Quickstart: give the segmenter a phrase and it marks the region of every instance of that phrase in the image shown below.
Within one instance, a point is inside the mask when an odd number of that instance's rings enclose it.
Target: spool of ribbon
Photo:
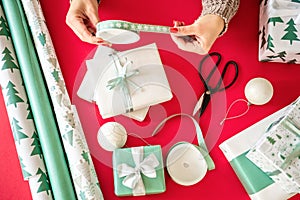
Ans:
[[[127,71],[127,69],[131,64],[133,62],[126,60],[126,62],[122,67],[119,57],[116,61],[115,57],[116,56],[112,54],[112,56],[115,68],[116,68],[117,76],[117,77],[112,79],[108,81],[107,86],[107,88],[111,90],[117,87],[119,87],[121,88],[124,95],[124,100],[126,111],[126,113],[132,112],[133,110],[133,106],[131,97],[128,86],[130,83],[138,88],[140,87],[133,82],[134,81],[129,80],[129,78],[139,73],[139,70],[137,70]]]
[[[151,135],[153,136],[157,133],[164,123],[165,123],[169,120],[175,117],[180,116],[188,117],[192,120],[195,127],[198,143],[199,146],[191,144],[187,142],[180,142],[174,145],[169,151],[167,158],[167,168],[170,175],[175,182],[182,185],[191,185],[195,184],[201,180],[204,176],[207,170],[211,170],[215,169],[215,165],[210,155],[205,143],[201,129],[199,125],[195,119],[191,116],[187,114],[182,113],[178,113],[170,116],[164,119],[156,128]],[[174,166],[170,166],[174,160],[176,162]],[[185,173],[181,173],[183,169],[187,169]],[[195,170],[200,170],[197,172],[193,171]],[[203,169],[198,169],[201,167]],[[193,155],[193,157],[190,156]]]
[[[107,20],[105,21],[100,22],[96,25],[97,33],[96,31],[96,36],[101,38],[111,43],[116,44],[126,44],[133,43],[139,40],[140,39],[139,32],[145,32],[164,33],[168,34],[170,33],[169,28],[170,30],[170,27],[157,25],[145,24],[134,23],[120,20]]]
[[[117,171],[118,175],[120,178],[125,177],[122,183],[125,186],[132,189],[133,195],[136,196],[145,195],[146,191],[145,192],[145,188],[141,174],[142,174],[149,178],[156,178],[156,172],[155,168],[159,166],[159,162],[155,155],[152,153],[146,157],[144,159],[143,147],[135,147],[131,148],[132,157],[135,164],[134,168],[125,163],[123,163],[117,166]]]

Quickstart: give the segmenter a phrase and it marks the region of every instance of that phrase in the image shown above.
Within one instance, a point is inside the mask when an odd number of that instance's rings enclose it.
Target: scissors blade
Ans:
[[[203,92],[203,93],[197,102],[194,108],[193,112],[193,116],[195,116],[195,115],[200,109],[202,105],[204,97],[205,92]]]

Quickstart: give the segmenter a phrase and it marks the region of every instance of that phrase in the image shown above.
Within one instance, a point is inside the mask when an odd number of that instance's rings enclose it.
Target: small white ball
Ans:
[[[257,105],[261,105],[265,104],[270,101],[273,95],[273,89],[272,85],[267,79],[261,78],[254,78],[249,81],[246,86],[244,92],[247,99],[251,104]]]
[[[98,141],[98,142],[102,148],[108,151],[113,151],[118,148],[120,148],[124,146],[127,140],[127,133],[125,128],[120,123],[114,122],[108,122],[104,124],[100,127],[97,137]]]

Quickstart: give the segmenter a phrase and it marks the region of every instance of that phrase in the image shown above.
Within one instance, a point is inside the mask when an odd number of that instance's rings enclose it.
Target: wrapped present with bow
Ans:
[[[290,193],[300,193],[300,97],[295,102],[291,104],[285,113],[276,121],[272,123],[266,132],[256,144],[249,152],[246,156],[250,160],[276,182],[286,191]]]
[[[149,194],[163,193],[166,190],[165,183],[163,161],[161,148],[158,144],[154,146],[150,146],[127,148],[116,149],[113,153],[113,168],[115,191],[116,196],[139,196]]]
[[[121,52],[114,52],[110,55],[111,59],[107,66],[102,67],[95,89],[94,98],[98,106],[101,116],[104,118],[112,117],[120,114],[129,113],[149,107],[169,100],[172,98],[172,94],[157,48],[155,44],[151,44],[145,46]]]
[[[259,61],[266,62],[278,62],[298,64],[300,63],[300,0],[262,0],[260,6],[259,33]]]

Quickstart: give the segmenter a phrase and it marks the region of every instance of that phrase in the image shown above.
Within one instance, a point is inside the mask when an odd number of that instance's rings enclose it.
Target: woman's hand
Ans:
[[[225,25],[224,20],[218,15],[209,14],[204,16],[199,17],[193,24],[185,26],[183,22],[174,21],[174,27],[170,28],[171,36],[173,40],[177,45],[181,49],[186,51],[193,52],[200,54],[207,54],[210,49],[217,38],[223,30]]]
[[[72,0],[69,10],[66,17],[66,23],[82,41],[87,42],[92,44],[96,44],[109,45],[109,43],[108,43],[102,39],[95,36],[96,30],[96,24],[100,21],[98,13],[98,4],[96,0]]]

